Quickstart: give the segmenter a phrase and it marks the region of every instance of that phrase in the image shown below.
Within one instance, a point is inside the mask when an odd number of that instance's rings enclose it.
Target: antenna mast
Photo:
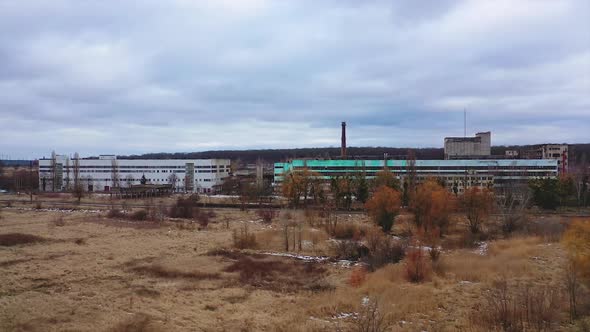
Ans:
[[[464,109],[464,137],[466,137],[466,109]]]

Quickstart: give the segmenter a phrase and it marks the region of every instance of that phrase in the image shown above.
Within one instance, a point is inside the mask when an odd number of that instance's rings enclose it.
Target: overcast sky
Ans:
[[[467,110],[468,133],[491,130],[493,144],[518,144],[550,142],[590,142],[590,0],[368,1],[344,0],[323,1],[205,0],[130,1],[106,0],[0,0],[0,154],[29,158],[49,155],[52,149],[60,153],[80,152],[82,156],[103,153],[121,154],[229,149],[339,146],[340,121],[348,121],[348,141],[351,146],[441,147],[445,136],[463,136],[463,109]]]

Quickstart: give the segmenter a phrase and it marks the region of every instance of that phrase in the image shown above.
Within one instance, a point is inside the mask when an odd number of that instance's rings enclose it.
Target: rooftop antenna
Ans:
[[[464,109],[464,137],[466,137],[466,109]]]

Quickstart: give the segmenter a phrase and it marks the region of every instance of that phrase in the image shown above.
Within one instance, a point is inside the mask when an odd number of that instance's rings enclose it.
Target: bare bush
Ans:
[[[360,259],[361,257],[365,257],[368,253],[368,249],[358,242],[350,240],[337,240],[332,245],[332,249],[334,257],[338,259],[349,260],[355,261]]]
[[[191,219],[195,217],[199,213],[198,204],[197,206],[198,200],[198,196],[192,195],[186,198],[178,198],[175,204],[169,210],[169,217],[174,218],[180,218]]]
[[[109,218],[115,219],[120,218],[124,218],[125,216],[124,212],[120,210],[115,208],[112,208],[108,211],[107,216]]]
[[[369,298],[365,298],[362,303],[354,322],[354,331],[359,332],[384,332],[389,330],[393,323],[392,317],[388,314],[384,313],[377,300]]]
[[[257,215],[262,219],[263,223],[270,224],[277,217],[279,213],[278,210],[274,210],[271,208],[267,208],[265,209],[261,209],[257,211]]]
[[[559,322],[560,306],[559,295],[556,290],[548,286],[538,286],[515,284],[513,287],[509,286],[506,280],[499,280],[494,282],[492,286],[488,291],[484,293],[484,300],[482,304],[476,307],[471,316],[472,322],[481,327],[491,330],[516,331],[525,331],[529,330],[538,331],[546,331],[553,330]]]
[[[150,213],[146,210],[142,209],[136,211],[131,214],[130,218],[135,221],[144,221],[148,220],[149,214]]]
[[[234,230],[232,236],[233,243],[233,247],[239,249],[254,249],[258,247],[258,244],[254,233],[250,233],[247,223],[242,228],[238,230]]]
[[[40,210],[43,208],[42,203],[39,201],[37,201],[35,205],[35,209]]]
[[[385,235],[382,231],[377,229],[378,233],[377,234],[370,232],[366,238],[368,245],[368,251],[367,255],[364,259],[371,271],[373,271],[387,264],[393,263],[397,263],[404,258],[405,254],[406,245],[401,242],[396,240],[389,236]]]

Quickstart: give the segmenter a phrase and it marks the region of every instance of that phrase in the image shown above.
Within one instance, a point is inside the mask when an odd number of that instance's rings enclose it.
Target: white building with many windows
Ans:
[[[182,192],[214,193],[216,188],[230,175],[231,163],[230,159],[118,159],[112,155],[103,155],[98,158],[81,158],[77,159],[62,155],[58,155],[53,158],[39,160],[39,191],[54,192],[71,190],[78,178],[85,191],[109,192],[115,188],[141,184],[143,180],[147,184],[172,184],[175,191]]]

